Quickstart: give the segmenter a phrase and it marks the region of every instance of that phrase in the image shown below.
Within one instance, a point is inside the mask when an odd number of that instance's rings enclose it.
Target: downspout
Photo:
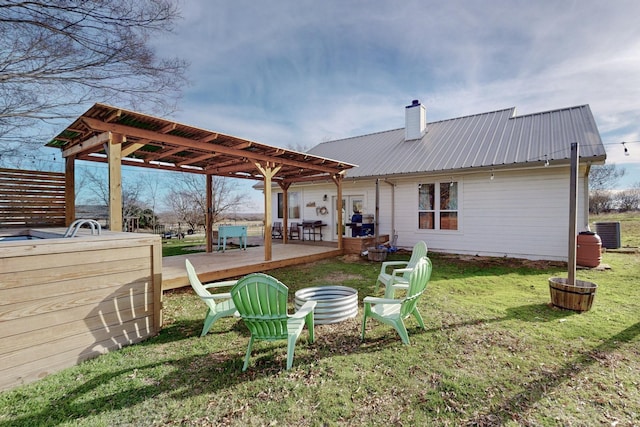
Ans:
[[[397,242],[393,240],[396,235],[395,220],[395,190],[396,184],[387,180],[388,179],[383,179],[385,180],[381,181],[386,183],[392,187],[391,194],[391,223],[392,231],[391,242],[394,242],[397,246]]]
[[[590,231],[589,222],[589,195],[590,191],[589,184],[589,177],[591,166],[591,162],[587,162],[585,175],[584,179],[583,194],[583,211],[584,225],[583,230]]]

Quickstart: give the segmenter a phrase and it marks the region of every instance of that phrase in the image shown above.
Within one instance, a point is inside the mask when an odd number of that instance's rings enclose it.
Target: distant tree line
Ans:
[[[600,166],[593,166],[590,171],[589,178],[589,211],[593,214],[597,214],[615,211],[618,212],[624,212],[640,210],[640,182],[636,183],[632,188],[621,190],[614,189],[619,179],[625,175],[625,170],[622,168],[617,168],[615,164],[609,164]]]

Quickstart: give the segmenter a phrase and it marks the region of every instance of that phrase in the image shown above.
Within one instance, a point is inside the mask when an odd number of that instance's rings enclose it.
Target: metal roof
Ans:
[[[104,144],[108,139],[109,132],[124,135],[125,139],[122,145],[122,164],[141,167],[258,180],[263,180],[261,167],[265,165],[279,169],[276,175],[272,178],[274,182],[291,182],[310,181],[330,178],[337,174],[342,174],[355,165],[307,153],[301,153],[183,124],[168,120],[98,103],[93,106],[46,145],[62,149],[64,157],[73,156],[77,159],[102,162],[107,162]]]
[[[349,178],[387,176],[431,172],[452,172],[479,168],[544,165],[547,160],[551,163],[567,163],[570,159],[570,146],[574,141],[579,143],[581,161],[590,160],[596,162],[604,162],[606,155],[594,118],[588,105],[567,108],[518,116],[513,108],[428,123],[426,134],[419,140],[405,141],[404,128],[322,143],[309,150],[311,154],[336,158],[360,165],[347,173]]]

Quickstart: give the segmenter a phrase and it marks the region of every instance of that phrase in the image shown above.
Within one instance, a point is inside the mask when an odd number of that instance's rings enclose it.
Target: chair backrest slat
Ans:
[[[424,292],[430,279],[432,270],[432,264],[429,258],[423,256],[417,263],[409,277],[409,287],[401,307],[401,316],[405,317],[413,311],[417,303],[419,298]]]
[[[407,264],[406,268],[413,269],[421,259],[427,256],[428,250],[426,243],[423,241],[418,241],[414,246],[410,259]],[[406,271],[403,275],[404,278],[408,280],[411,273]]]
[[[185,260],[185,264],[187,271],[189,280],[192,287],[198,296],[202,298],[203,301],[213,313],[216,313],[216,306],[215,302],[210,299],[205,297],[210,296],[210,292],[206,289],[199,279],[195,270],[193,266],[189,260]]]
[[[283,339],[287,337],[287,302],[288,288],[276,279],[270,276],[260,273],[254,273],[246,276],[239,280],[232,290],[232,297],[237,309],[255,338],[267,340]]]

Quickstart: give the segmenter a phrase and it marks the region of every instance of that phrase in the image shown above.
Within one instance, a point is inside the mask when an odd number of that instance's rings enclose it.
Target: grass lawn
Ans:
[[[204,235],[200,234],[198,235],[188,235],[181,239],[174,238],[162,240],[162,257],[171,256],[189,254],[189,253],[204,252],[206,243]]]
[[[308,344],[306,330],[297,344],[293,368],[285,371],[286,343],[255,343],[248,371],[240,372],[249,335],[242,321],[232,318],[220,319],[205,338],[199,337],[206,309],[189,288],[165,293],[165,325],[159,336],[73,367],[30,384],[0,394],[0,425],[75,425],[98,426],[131,425],[236,425],[240,426],[393,425],[524,425],[575,426],[592,425],[633,426],[640,422],[640,254],[607,252],[602,260],[611,266],[610,271],[580,270],[576,278],[599,284],[592,310],[581,314],[549,307],[549,276],[567,276],[563,264],[429,254],[434,264],[432,279],[419,305],[428,330],[419,330],[414,319],[407,320],[411,345],[403,346],[393,328],[369,320],[365,342],[360,341],[361,316],[342,323],[316,326],[316,343]],[[291,298],[298,288],[326,284],[341,284],[359,289],[359,299],[372,294],[380,264],[347,257],[269,272],[289,286]],[[408,259],[408,254],[396,254],[393,258]]]

